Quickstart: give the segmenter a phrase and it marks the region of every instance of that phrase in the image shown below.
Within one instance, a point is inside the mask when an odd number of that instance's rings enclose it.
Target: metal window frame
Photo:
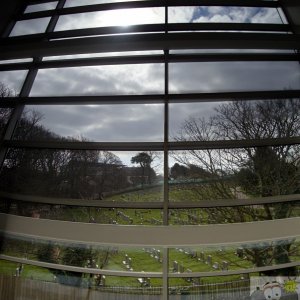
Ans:
[[[221,276],[257,272],[293,266],[300,266],[300,262],[245,270],[218,272],[203,272],[170,274],[168,263],[169,249],[168,238],[162,240],[161,234],[167,233],[182,238],[189,237],[190,244],[204,242],[198,240],[200,233],[209,238],[222,227],[240,231],[250,229],[253,238],[277,238],[280,231],[281,237],[300,236],[299,218],[259,222],[251,224],[244,223],[226,227],[224,225],[168,227],[168,209],[220,207],[277,203],[290,203],[299,201],[299,195],[290,195],[271,197],[220,201],[195,203],[190,202],[180,203],[170,203],[168,197],[168,151],[191,149],[195,150],[288,145],[300,145],[300,137],[239,141],[217,141],[191,142],[169,141],[169,107],[171,103],[282,99],[300,97],[300,90],[247,92],[170,94],[169,89],[169,63],[223,61],[299,61],[299,53],[244,53],[172,54],[169,50],[200,49],[239,49],[300,50],[300,37],[296,34],[294,24],[223,24],[173,24],[168,22],[168,8],[184,6],[225,6],[281,8],[282,1],[250,0],[164,0],[132,1],[117,3],[89,5],[65,8],[65,0],[59,0],[56,9],[30,13],[24,13],[25,7],[14,18],[0,40],[0,60],[34,57],[33,62],[0,64],[0,71],[19,70],[29,70],[19,97],[2,99],[0,107],[13,107],[14,111],[4,136],[0,141],[0,164],[4,161],[8,147],[19,148],[101,150],[159,150],[164,152],[164,202],[146,203],[113,203],[85,201],[84,205],[92,207],[144,208],[163,209],[163,226],[152,228],[141,228],[124,226],[116,227],[105,227],[105,225],[90,224],[89,228],[120,234],[141,229],[143,240],[147,238],[146,231],[154,231],[163,247],[163,273],[150,272],[141,274],[137,272],[129,273],[100,270],[94,270],[54,265],[0,255],[0,258],[17,262],[88,273],[139,277],[143,275],[163,278],[163,299],[168,299],[168,278],[177,277]],[[88,104],[136,104],[139,103],[164,103],[164,140],[159,143],[94,143],[23,141],[12,141],[14,131],[25,105],[48,105],[65,104],[69,105]],[[36,75],[39,69],[102,65],[139,64],[145,63],[164,63],[164,93],[155,95],[127,95],[66,97],[28,97]],[[165,9],[165,24],[154,24],[140,25],[124,28],[118,26],[61,31],[54,31],[59,16],[82,13],[128,8],[132,9],[143,7],[160,7]],[[64,238],[70,238],[67,228],[79,230],[80,236],[85,232],[86,224],[77,224],[73,225],[69,222],[39,220],[2,214],[2,231],[38,237],[40,233],[39,229],[44,230],[51,223],[54,228],[66,225],[63,229]],[[43,61],[42,57],[51,56],[122,51],[134,51],[137,50],[164,50],[162,55],[121,56],[117,57],[70,59]],[[52,17],[45,33],[14,37],[8,37],[16,21],[33,19],[43,17]],[[14,200],[41,203],[82,205],[83,201],[76,199],[56,199],[30,196],[1,194],[0,197]],[[215,236],[217,245],[221,243],[229,229],[225,229],[220,237]],[[48,0],[28,0],[27,5],[52,2]],[[279,231],[274,234],[274,228],[264,236],[272,223]],[[237,233],[234,238],[238,238],[245,243],[245,236]],[[53,239],[62,238],[57,234],[52,235]],[[197,31],[219,31],[223,32],[194,32]],[[183,246],[185,240],[180,240],[179,245]],[[105,238],[97,241],[105,244]]]

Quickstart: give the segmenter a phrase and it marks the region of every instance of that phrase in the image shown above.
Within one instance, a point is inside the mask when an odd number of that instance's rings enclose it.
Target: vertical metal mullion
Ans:
[[[5,140],[11,140],[18,123],[24,110],[25,105],[21,104],[16,106],[9,121],[2,141]],[[38,70],[37,68],[33,67],[28,72],[25,79],[19,96],[21,97],[28,97],[34,83]],[[46,33],[52,32],[54,29],[59,17],[58,15],[53,15],[50,20],[46,30]],[[7,147],[1,147],[0,154],[0,168],[2,168],[8,149]],[[57,5],[56,9],[61,8],[64,6],[66,0],[60,0]],[[42,57],[34,57],[33,62],[33,66],[38,62],[42,62]],[[27,7],[23,6],[23,13]],[[9,35],[8,31],[5,33]]]
[[[47,33],[53,32],[58,21],[59,17],[58,12],[57,14],[57,10],[62,9],[64,7],[66,0],[60,0],[58,3],[54,12],[54,15],[52,16],[50,21],[47,27],[46,32]]]
[[[26,4],[22,3],[19,7],[20,8],[16,9],[16,13],[11,17],[13,17],[6,26],[2,34],[1,35],[2,38],[8,38],[11,33],[13,29],[17,22],[19,16],[21,16],[24,12],[26,8]]]
[[[169,129],[169,63],[168,58],[169,54],[169,50],[165,49],[164,52],[164,79],[165,83],[164,88],[164,189],[163,212],[163,225],[168,227],[169,221],[169,183],[168,179],[169,175],[168,156]],[[169,281],[168,277],[169,269],[169,249],[164,247],[163,252],[163,290],[162,292],[163,300],[169,300]],[[165,35],[169,34],[168,33],[168,5],[166,0],[165,7]]]

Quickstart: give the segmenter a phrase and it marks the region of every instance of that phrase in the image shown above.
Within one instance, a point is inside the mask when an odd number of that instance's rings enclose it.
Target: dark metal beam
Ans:
[[[65,59],[44,61],[38,63],[30,62],[0,64],[0,71],[25,70],[34,67],[39,69],[58,68],[78,67],[91,66],[111,65],[134,64],[143,64],[164,63],[164,55],[158,55],[141,55],[110,57]],[[225,54],[221,53],[216,53],[212,54],[169,54],[169,62],[172,63],[195,62],[217,62],[240,61],[300,61],[300,55],[296,53],[288,53],[284,54],[278,53],[232,53],[234,54],[228,53]]]
[[[151,95],[127,95],[83,96],[72,96],[50,97],[7,97],[0,101],[0,107],[12,107],[17,104],[32,105],[55,105],[59,104],[70,105],[99,104],[136,104],[164,103],[164,94],[155,94]],[[274,100],[279,99],[300,98],[300,90],[279,90],[277,91],[256,91],[234,92],[212,93],[194,93],[170,94],[169,102],[172,103],[207,102],[235,101],[246,100]]]
[[[45,39],[52,40],[68,38],[94,36],[120,34],[137,33],[171,32],[190,31],[234,31],[239,32],[243,31],[256,32],[275,32],[277,33],[282,32],[286,33],[291,31],[291,27],[286,24],[271,24],[249,23],[176,23],[170,24],[147,24],[127,26],[112,26],[106,27],[86,28],[70,30],[65,30],[53,32],[41,33],[27,35],[15,36],[0,40],[0,45],[2,44],[13,45],[22,42],[38,42]]]
[[[251,33],[221,32],[204,32],[198,33],[155,33],[132,35],[128,34],[117,36],[87,37],[86,38],[33,42],[25,42],[13,44],[1,44],[0,49],[0,60],[10,59],[25,58],[36,56],[49,56],[79,54],[110,52],[153,50],[192,49],[287,49],[291,50],[300,48],[300,40],[297,35],[287,34]]]
[[[97,150],[120,151],[164,151],[164,142],[84,142],[53,141],[33,141],[5,140],[2,142],[4,147],[11,148],[37,149],[78,150]],[[170,151],[185,150],[196,150],[219,149],[247,148],[252,147],[280,146],[285,145],[295,145],[300,144],[300,137],[289,137],[285,138],[271,138],[263,139],[241,140],[228,140],[206,141],[190,141],[168,142],[168,148]]]
[[[141,209],[162,209],[164,205],[163,202],[119,202],[113,201],[80,199],[64,198],[54,198],[31,195],[15,194],[3,192],[0,192],[0,198],[4,200],[20,201],[25,202],[43,204],[73,206],[95,207],[104,208],[118,208]],[[211,199],[191,202],[188,198],[181,202],[168,202],[168,209],[182,209],[205,208],[228,207],[232,207],[267,204],[282,203],[291,203],[295,202],[296,205],[300,200],[300,194],[292,194],[290,195],[280,195],[276,196],[262,197],[239,199]]]

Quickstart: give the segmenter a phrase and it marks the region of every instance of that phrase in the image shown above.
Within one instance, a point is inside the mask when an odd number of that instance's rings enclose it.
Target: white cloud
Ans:
[[[193,20],[193,22],[221,22],[248,23],[281,23],[278,13],[276,9],[272,8],[262,8],[256,9],[258,8],[244,7],[222,7],[212,6],[214,7],[201,8],[199,13],[199,17]]]
[[[192,18],[196,7],[170,7],[168,12],[169,16],[169,22],[172,23],[181,23],[186,22],[188,23],[192,21]]]
[[[260,10],[259,11],[256,15],[255,14],[251,20],[252,23],[281,23],[281,21],[278,13],[276,9],[270,9],[264,8]]]
[[[84,13],[62,16],[60,17],[55,29],[56,31],[76,29],[87,28],[103,27],[108,26],[125,26],[143,24],[149,24],[164,23],[164,8],[138,8],[136,9],[122,9],[107,11],[94,12],[88,13]]]

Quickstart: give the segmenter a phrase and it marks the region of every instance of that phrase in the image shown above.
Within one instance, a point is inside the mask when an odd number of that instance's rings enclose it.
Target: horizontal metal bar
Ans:
[[[107,27],[87,28],[71,30],[67,30],[45,33],[40,33],[28,35],[10,37],[0,40],[1,44],[11,44],[22,41],[31,42],[36,42],[45,39],[50,39],[54,40],[57,39],[92,36],[106,35],[117,34],[155,32],[164,32],[193,31],[246,31],[279,32],[289,32],[291,29],[288,24],[271,24],[249,23],[176,23],[172,24],[150,24],[126,26],[113,26]]]
[[[242,148],[257,147],[274,146],[289,145],[293,145],[300,144],[300,137],[289,137],[285,138],[274,138],[264,139],[242,140],[222,140],[216,141],[218,140],[212,141],[193,141],[171,142],[169,144],[169,150],[196,150],[219,149],[223,149]]]
[[[291,50],[300,48],[300,40],[297,35],[293,34],[252,33],[226,32],[189,32],[185,33],[167,33],[128,34],[113,36],[89,37],[74,39],[67,39],[51,41],[39,41],[12,43],[10,44],[6,42],[1,44],[0,49],[0,60],[11,59],[24,58],[36,56],[49,56],[109,52],[138,51],[148,50],[197,49],[289,49]]]
[[[114,225],[72,222],[42,219],[17,216],[5,214],[0,214],[0,231],[7,235],[19,236],[23,238],[29,238],[47,240],[55,242],[87,244],[137,246],[154,246],[165,247],[202,246],[243,244],[291,239],[300,236],[300,217],[296,218],[282,219],[241,223],[205,225],[170,226]]]
[[[100,35],[117,34],[132,33],[155,32],[159,32],[188,31],[212,31],[219,30],[224,31],[228,30],[237,31],[262,31],[287,32],[291,30],[290,26],[287,24],[270,24],[248,23],[176,23],[172,24],[154,24],[134,25],[126,27],[122,26],[102,27],[71,30],[59,31],[47,34],[46,37],[49,39],[57,39],[74,37],[87,36]],[[7,40],[13,41],[15,39],[30,39],[30,37],[23,36],[17,37],[8,38]],[[35,37],[40,39],[40,34]],[[34,35],[31,36],[34,38]]]
[[[190,202],[188,198],[185,202],[169,202],[169,208],[172,209],[198,208],[205,208],[228,207],[246,206],[253,205],[272,204],[281,203],[296,202],[300,201],[300,194],[295,194],[291,195],[283,195],[264,197],[259,197],[240,199],[226,199],[216,200],[212,199],[208,200],[203,200],[196,202]]]
[[[87,66],[113,65],[134,64],[164,63],[165,59],[164,55],[135,55],[131,56],[104,57],[94,58],[65,59],[57,60],[45,61],[38,63],[28,62],[16,63],[0,64],[0,71],[25,70],[34,67],[39,69],[58,68],[78,67]],[[272,53],[269,54],[265,53],[251,53],[229,54],[215,53],[213,54],[169,54],[168,59],[168,63],[195,62],[215,62],[238,61],[300,61],[300,56],[296,53],[286,53],[288,54]]]
[[[57,68],[76,67],[87,66],[110,65],[133,64],[164,63],[164,55],[137,55],[135,56],[129,56],[109,57],[91,58],[69,59],[45,61],[35,64],[30,62],[28,63],[18,63],[4,64],[0,64],[0,71],[19,70],[25,70],[34,66],[36,68],[40,69]]]
[[[129,95],[81,96],[35,97],[4,97],[0,103],[2,103],[2,107],[11,107],[18,104],[29,105],[53,105],[62,104],[66,105],[103,104],[123,104],[164,103],[165,98],[164,94],[153,94],[151,95]],[[234,92],[208,93],[193,93],[169,94],[169,103],[208,102],[234,101],[247,100],[274,100],[279,99],[300,98],[300,90],[279,90],[277,91],[256,91]]]
[[[146,209],[163,209],[163,202],[120,202],[100,200],[77,199],[57,198],[43,197],[31,195],[24,195],[0,192],[0,198],[4,200],[22,201],[26,202],[35,203],[39,203],[55,205],[79,206],[88,207],[111,208],[125,208]]]
[[[196,93],[174,94],[169,94],[169,103],[200,102],[209,102],[214,101],[218,102],[223,101],[228,101],[251,100],[274,100],[278,99],[299,98],[300,96],[300,90],[275,90],[271,91],[255,91],[233,92],[209,93]]]
[[[67,142],[45,141],[24,141],[4,140],[2,146],[11,148],[44,149],[70,150],[99,150],[122,151],[151,151],[163,151],[163,142],[111,142],[113,143],[107,142]]]
[[[167,0],[163,1],[157,0],[149,0],[145,1],[133,1],[114,3],[110,3],[69,7],[60,9],[35,12],[23,14],[18,20],[24,20],[47,17],[50,17],[54,14],[62,15],[66,15],[82,13],[111,10],[120,9],[125,9],[161,7],[165,7],[166,5],[170,7],[181,6],[222,6],[255,7],[268,7],[275,8],[280,6],[279,2],[273,1],[247,0],[228,0],[224,1],[218,0],[191,0],[187,1],[181,0]]]
[[[76,272],[90,274],[100,274],[108,276],[137,277],[162,278],[162,272],[150,272],[116,271],[99,269],[70,266],[50,263],[32,260],[10,256],[1,254],[0,259],[13,262],[20,263],[20,264],[37,266],[49,269],[53,269],[60,270]],[[261,272],[289,268],[299,266],[300,262],[291,262],[287,263],[269,266],[252,268],[235,270],[223,271],[200,272],[182,273],[169,273],[167,277],[174,278],[186,278],[205,277],[224,276],[256,273]]]
[[[5,140],[1,143],[4,147],[13,148],[36,149],[46,149],[69,150],[98,150],[121,151],[142,151],[146,150],[159,151],[163,151],[164,147],[163,142],[90,142],[40,141],[29,141],[9,140]],[[289,137],[285,138],[272,138],[264,139],[242,140],[228,140],[206,141],[191,141],[169,142],[168,147],[169,151],[176,150],[174,151],[183,150],[196,150],[219,149],[247,148],[254,147],[278,146],[285,145],[293,145],[300,144],[300,137]]]
[[[76,272],[90,274],[101,274],[107,276],[133,277],[140,277],[159,278],[163,277],[161,272],[146,272],[124,271],[117,271],[100,269],[92,268],[80,267],[50,263],[39,261],[27,259],[0,254],[0,259],[13,262],[29,265],[37,266],[42,267],[49,269],[54,269],[59,270]]]
[[[149,104],[153,103],[157,104],[160,103],[164,103],[164,95],[160,94],[154,95],[127,95],[89,96],[74,96],[52,97],[29,97],[3,98],[5,103],[12,105],[20,104],[29,105],[50,105],[63,104],[67,105],[86,104],[140,104],[146,103]]]
[[[25,202],[58,205],[92,207],[107,208],[123,208],[146,209],[163,209],[163,202],[122,202],[99,200],[76,199],[68,198],[54,198],[31,195],[14,194],[12,193],[0,192],[0,197],[4,200],[22,201]],[[295,202],[300,201],[300,194],[294,194],[290,195],[283,195],[264,197],[260,197],[240,199],[226,199],[216,200],[212,199],[208,200],[195,201],[191,202],[187,199],[183,202],[169,202],[168,207],[171,209],[200,208],[232,207],[252,205]]]
[[[300,266],[300,262],[299,261],[295,261],[295,262],[286,263],[269,266],[262,267],[258,267],[243,269],[234,270],[222,271],[200,272],[184,273],[169,273],[168,277],[173,278],[184,278],[203,277],[224,276],[228,276],[244,274],[248,274],[262,272],[274,270],[283,269]]]
[[[277,33],[282,32],[290,32],[290,26],[287,24],[271,24],[249,23],[176,23],[172,24],[150,24],[126,26],[113,26],[107,27],[87,28],[71,30],[67,30],[45,33],[41,33],[9,37],[0,40],[0,45],[13,45],[22,42],[39,42],[45,40],[53,40],[70,38],[106,35],[122,34],[143,33],[166,32],[195,31],[247,31],[254,32],[256,31],[269,32],[273,31]]]

